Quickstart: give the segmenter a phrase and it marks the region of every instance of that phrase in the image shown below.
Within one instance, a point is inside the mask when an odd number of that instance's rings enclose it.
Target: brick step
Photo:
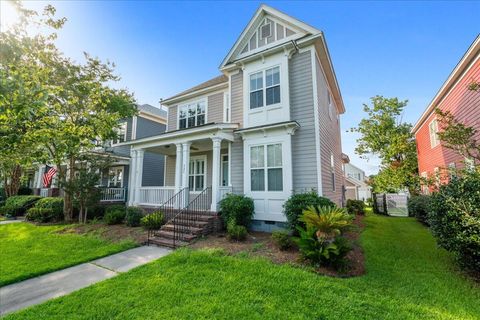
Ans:
[[[175,242],[175,246],[173,240],[174,239],[170,239],[161,237],[154,237],[150,239],[150,243],[160,246],[168,247],[171,248],[180,247],[188,245],[188,242],[177,240]]]
[[[168,225],[172,225],[174,223],[178,225],[189,226],[199,228],[203,228],[207,226],[211,222],[205,221],[197,221],[191,220],[177,219],[179,220],[175,220],[175,222],[172,221],[168,222]]]
[[[187,228],[191,234],[195,234],[196,235],[202,233],[203,229],[203,228],[200,227],[186,226],[186,230]],[[163,226],[162,226],[161,230],[168,231],[174,231],[174,225],[172,224],[167,224]]]
[[[156,232],[155,232],[154,236],[157,237],[162,238],[173,239],[174,237],[174,232],[172,231],[160,230]],[[185,241],[189,242],[195,238],[196,238],[196,235],[185,233],[178,233],[177,236],[178,237]]]

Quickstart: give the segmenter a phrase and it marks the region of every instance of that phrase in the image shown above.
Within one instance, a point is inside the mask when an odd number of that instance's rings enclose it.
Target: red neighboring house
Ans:
[[[471,166],[476,165],[472,159],[466,159],[450,149],[444,147],[437,137],[438,126],[434,109],[438,108],[444,111],[449,111],[454,115],[456,119],[469,126],[475,127],[479,133],[477,138],[480,139],[480,92],[469,90],[469,86],[473,81],[480,82],[480,35],[479,35],[462,58],[438,92],[417,122],[412,130],[415,136],[417,147],[419,174],[424,177],[436,177],[439,183],[448,182],[449,173],[453,168],[460,169],[466,166]],[[425,186],[423,190],[426,194],[429,191]]]

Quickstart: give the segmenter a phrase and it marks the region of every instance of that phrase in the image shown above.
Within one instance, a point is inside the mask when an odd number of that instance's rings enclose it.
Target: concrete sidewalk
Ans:
[[[72,292],[112,277],[167,255],[172,251],[165,248],[150,246],[143,246],[123,252],[65,269],[3,287],[0,288],[0,315],[2,315],[44,302],[50,299],[66,295]]]
[[[0,221],[0,225],[15,223],[19,223],[25,221],[22,219],[19,219],[15,220],[6,220]]]

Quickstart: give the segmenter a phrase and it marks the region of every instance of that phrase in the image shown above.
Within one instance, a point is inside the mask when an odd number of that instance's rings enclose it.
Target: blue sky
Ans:
[[[324,31],[347,111],[342,117],[342,130],[343,150],[350,156],[352,163],[366,170],[367,174],[376,172],[376,159],[368,161],[360,159],[354,153],[356,135],[345,131],[357,124],[362,117],[362,103],[366,103],[374,94],[410,100],[403,119],[409,122],[415,122],[479,32],[480,2],[373,2],[308,2],[268,1],[264,2],[323,31]],[[261,3],[255,1],[227,2],[80,1],[50,1],[58,10],[58,14],[69,18],[66,27],[59,33],[58,46],[68,55],[80,61],[83,51],[116,63],[116,69],[122,78],[120,85],[134,92],[138,101],[158,106],[158,101],[219,74],[218,66],[256,10]],[[26,2],[26,6],[39,8],[44,2]]]

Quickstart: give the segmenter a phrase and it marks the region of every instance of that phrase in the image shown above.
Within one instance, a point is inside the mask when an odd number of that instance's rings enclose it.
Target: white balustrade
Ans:
[[[175,195],[175,186],[167,187],[141,187],[139,190],[139,196],[138,203],[141,205],[152,205],[159,206],[164,204],[168,200]]]
[[[124,202],[125,200],[125,195],[126,189],[124,188],[102,188],[101,190],[102,194],[101,199],[100,201],[105,202]]]
[[[50,188],[41,188],[40,191],[40,197],[48,197],[49,189]]]

